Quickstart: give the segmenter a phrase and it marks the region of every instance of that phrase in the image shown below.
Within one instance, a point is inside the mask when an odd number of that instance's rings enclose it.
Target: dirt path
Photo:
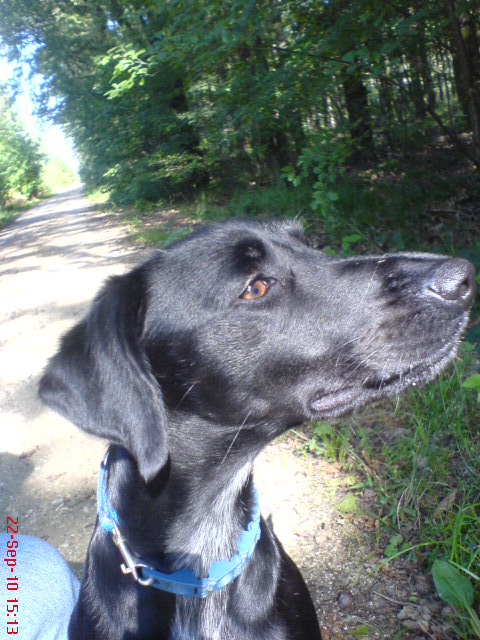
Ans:
[[[53,543],[80,574],[95,519],[95,492],[98,466],[106,444],[83,434],[70,424],[43,408],[36,396],[36,385],[46,361],[55,350],[60,335],[81,316],[103,280],[110,275],[123,272],[146,252],[129,243],[127,230],[114,215],[98,214],[78,190],[55,196],[19,217],[0,233],[0,404],[1,426],[0,453],[0,528],[6,528],[6,515],[19,515],[20,533],[38,536]],[[401,617],[406,615],[407,626],[431,628],[429,620],[438,604],[431,600],[422,600],[429,590],[424,578],[407,564],[370,573],[379,560],[374,548],[373,531],[342,516],[337,507],[352,480],[335,465],[298,455],[298,443],[291,436],[268,447],[256,464],[256,479],[264,515],[272,514],[278,535],[305,575],[315,601],[326,638],[428,638],[420,631],[408,631]],[[412,596],[417,596],[417,605],[408,604]]]

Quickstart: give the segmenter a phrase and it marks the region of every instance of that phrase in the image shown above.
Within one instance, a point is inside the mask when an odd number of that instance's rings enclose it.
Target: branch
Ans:
[[[424,103],[423,106],[425,110],[439,126],[460,151],[464,155],[478,168],[480,168],[480,163],[470,152],[467,146],[463,143],[455,132],[446,125],[430,106]]]
[[[434,109],[425,102],[422,95],[422,107],[426,114],[427,112],[448,137],[461,153],[471,161],[476,167],[480,169],[480,163],[470,151],[468,147],[461,141],[455,131],[448,127],[435,112]],[[408,88],[400,82],[381,74],[378,77],[402,91],[408,91]]]

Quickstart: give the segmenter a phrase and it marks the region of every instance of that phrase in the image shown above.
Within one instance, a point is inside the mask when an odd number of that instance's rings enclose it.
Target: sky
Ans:
[[[42,140],[44,150],[51,158],[59,158],[63,160],[74,170],[78,170],[78,165],[72,141],[67,138],[61,128],[47,121],[41,120],[35,113],[34,94],[36,89],[41,85],[42,77],[36,74],[33,79],[29,79],[29,67],[25,62],[22,66],[23,76],[21,84],[21,92],[15,97],[15,102],[18,113],[28,132]],[[6,57],[0,54],[0,84],[6,85],[14,76],[15,64],[8,61]]]

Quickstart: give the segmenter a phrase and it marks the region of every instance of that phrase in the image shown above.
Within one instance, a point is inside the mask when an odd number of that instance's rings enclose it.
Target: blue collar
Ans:
[[[112,533],[112,537],[121,554],[124,561],[121,566],[122,572],[126,574],[131,573],[134,580],[143,586],[151,586],[160,590],[179,595],[203,598],[207,597],[209,593],[219,591],[237,577],[242,571],[251,557],[261,533],[260,528],[260,513],[258,493],[254,488],[254,501],[251,520],[246,529],[242,531],[238,543],[238,553],[228,560],[221,560],[213,562],[209,569],[207,577],[199,578],[188,568],[184,568],[171,573],[165,573],[153,568],[147,563],[134,555],[129,548],[119,529],[118,515],[109,502],[106,480],[106,474],[108,462],[108,451],[100,467],[97,490],[97,513],[102,530],[106,533]]]

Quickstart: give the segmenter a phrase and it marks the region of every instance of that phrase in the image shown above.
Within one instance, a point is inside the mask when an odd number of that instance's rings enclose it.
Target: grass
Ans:
[[[471,585],[473,606],[469,608],[456,601],[454,625],[460,638],[470,639],[480,637],[477,616],[480,593],[480,406],[474,391],[462,387],[462,383],[478,366],[478,354],[469,343],[462,345],[459,359],[437,382],[420,389],[414,389],[400,399],[397,406],[387,402],[349,420],[313,426],[311,438],[305,445],[305,451],[342,462],[346,469],[353,469],[365,479],[358,487],[375,486],[378,497],[376,519],[380,523],[384,556],[387,562],[407,553],[412,554],[425,570],[430,571],[436,560],[445,559],[454,570],[459,585],[463,579]]]
[[[276,184],[267,186],[259,187],[255,185],[248,189],[244,188],[234,190],[230,195],[219,192],[203,193],[189,206],[191,218],[196,221],[205,221],[212,222],[235,217],[246,218],[252,217],[257,218],[295,218],[306,219],[309,208],[309,200],[310,194],[308,189],[292,189],[280,178]]]
[[[428,570],[437,559],[444,558],[460,570],[458,575],[469,580],[476,598],[480,597],[480,458],[478,454],[480,442],[480,406],[474,393],[461,387],[461,383],[478,363],[475,352],[471,346],[465,345],[455,366],[436,383],[409,394],[399,407],[399,417],[413,429],[396,442],[385,447],[383,451],[387,481],[384,485],[383,492],[391,507],[388,516],[397,525],[399,532],[406,530],[407,536],[424,544],[417,552],[417,558]],[[457,627],[462,638],[480,637],[474,615],[464,616],[464,608],[457,603]]]
[[[229,195],[219,192],[204,192],[189,200],[159,203],[156,207],[149,206],[143,209],[140,202],[136,210],[127,209],[123,211],[124,219],[130,228],[132,240],[145,245],[164,246],[191,232],[197,224],[221,221],[232,218],[296,218],[304,220],[307,205],[305,194],[300,190],[293,190],[281,180],[275,185],[261,188],[238,189]],[[108,194],[96,192],[87,196],[97,204],[109,207]]]
[[[1,228],[7,224],[16,215],[17,211],[16,211],[12,209],[0,209],[0,228]]]
[[[0,207],[0,229],[6,225],[18,214],[29,209],[37,204],[40,200],[40,198],[35,198],[27,199],[19,195],[18,197],[4,207]]]
[[[158,228],[147,229],[141,228],[136,232],[135,232],[132,238],[134,241],[147,246],[154,246],[162,248],[190,233],[194,228],[190,226],[185,226],[175,227],[168,225]]]
[[[108,202],[110,195],[107,191],[96,189],[97,190],[86,191],[86,198],[91,202],[96,205],[101,206],[108,209],[109,208]]]

